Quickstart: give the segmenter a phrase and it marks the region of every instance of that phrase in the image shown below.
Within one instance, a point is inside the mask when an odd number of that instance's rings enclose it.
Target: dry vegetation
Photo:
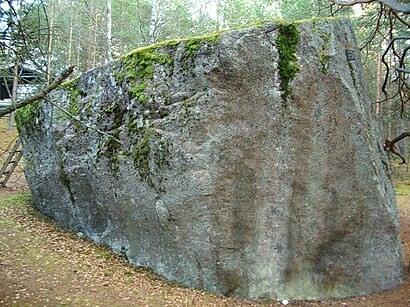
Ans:
[[[106,249],[60,228],[40,213],[31,205],[30,196],[20,169],[7,187],[0,190],[0,306],[11,306],[162,306],[273,306],[282,304],[269,301],[245,301],[222,297],[170,283],[147,270],[134,267],[125,260]],[[313,302],[290,302],[290,306],[410,306],[410,277],[407,272],[405,283],[398,289],[371,296]],[[401,219],[401,230],[407,265],[410,257],[410,173],[406,171],[406,165],[396,169],[398,203]],[[0,119],[0,162],[3,160],[6,148],[16,135],[7,133],[6,121]]]

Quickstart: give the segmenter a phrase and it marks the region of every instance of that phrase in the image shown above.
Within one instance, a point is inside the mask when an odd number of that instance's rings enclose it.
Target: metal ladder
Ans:
[[[0,171],[0,187],[5,187],[6,183],[7,183],[16,167],[22,156],[22,151],[20,145],[21,145],[21,141],[20,137],[18,137],[14,145],[2,167]]]

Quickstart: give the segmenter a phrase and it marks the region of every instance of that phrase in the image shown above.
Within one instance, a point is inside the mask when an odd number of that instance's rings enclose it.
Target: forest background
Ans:
[[[410,130],[410,111],[408,107],[409,93],[409,71],[405,68],[410,39],[408,13],[392,9],[382,1],[366,1],[362,4],[339,6],[333,2],[362,2],[357,1],[301,0],[46,0],[0,0],[0,52],[3,79],[8,73],[17,80],[17,67],[25,66],[42,73],[48,83],[70,65],[76,65],[76,70],[72,78],[94,67],[102,65],[136,48],[170,39],[189,37],[244,25],[262,19],[281,18],[290,21],[317,17],[344,16],[351,18],[362,55],[362,61],[372,97],[372,109],[384,128],[383,136],[392,139],[403,131]],[[403,154],[408,155],[410,147],[410,140],[404,140],[398,144]],[[406,6],[407,0],[394,0],[392,2]]]

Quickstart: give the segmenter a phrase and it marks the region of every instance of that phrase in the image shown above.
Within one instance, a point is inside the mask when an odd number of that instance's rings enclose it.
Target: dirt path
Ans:
[[[15,190],[2,190],[0,194],[0,306],[168,306],[244,306],[279,305],[276,303],[263,301],[253,302],[229,299],[183,287],[167,282],[149,271],[131,266],[126,260],[85,239],[81,239],[59,228],[31,207],[28,193],[16,194]],[[290,306],[410,306],[410,276],[406,273],[406,281],[401,287],[395,290],[371,296],[340,300],[327,300],[319,302],[291,302]],[[406,253],[406,263],[409,263],[410,247],[410,195],[399,196],[399,201],[402,223],[402,236]]]

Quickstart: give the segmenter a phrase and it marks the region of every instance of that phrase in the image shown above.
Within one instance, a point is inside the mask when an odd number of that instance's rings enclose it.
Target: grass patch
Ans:
[[[406,166],[402,165],[395,165],[393,166],[394,172],[394,180],[395,194],[401,196],[405,196],[410,195],[410,171],[408,171]]]
[[[31,194],[28,192],[19,194],[4,196],[0,196],[0,209],[3,209],[9,206],[16,206],[20,207],[25,204],[29,202],[30,202],[30,200]]]
[[[405,196],[410,195],[410,186],[406,188],[398,187],[395,188],[395,194],[399,196]]]
[[[410,195],[410,181],[396,181],[395,184],[395,193],[396,195],[405,196]]]

